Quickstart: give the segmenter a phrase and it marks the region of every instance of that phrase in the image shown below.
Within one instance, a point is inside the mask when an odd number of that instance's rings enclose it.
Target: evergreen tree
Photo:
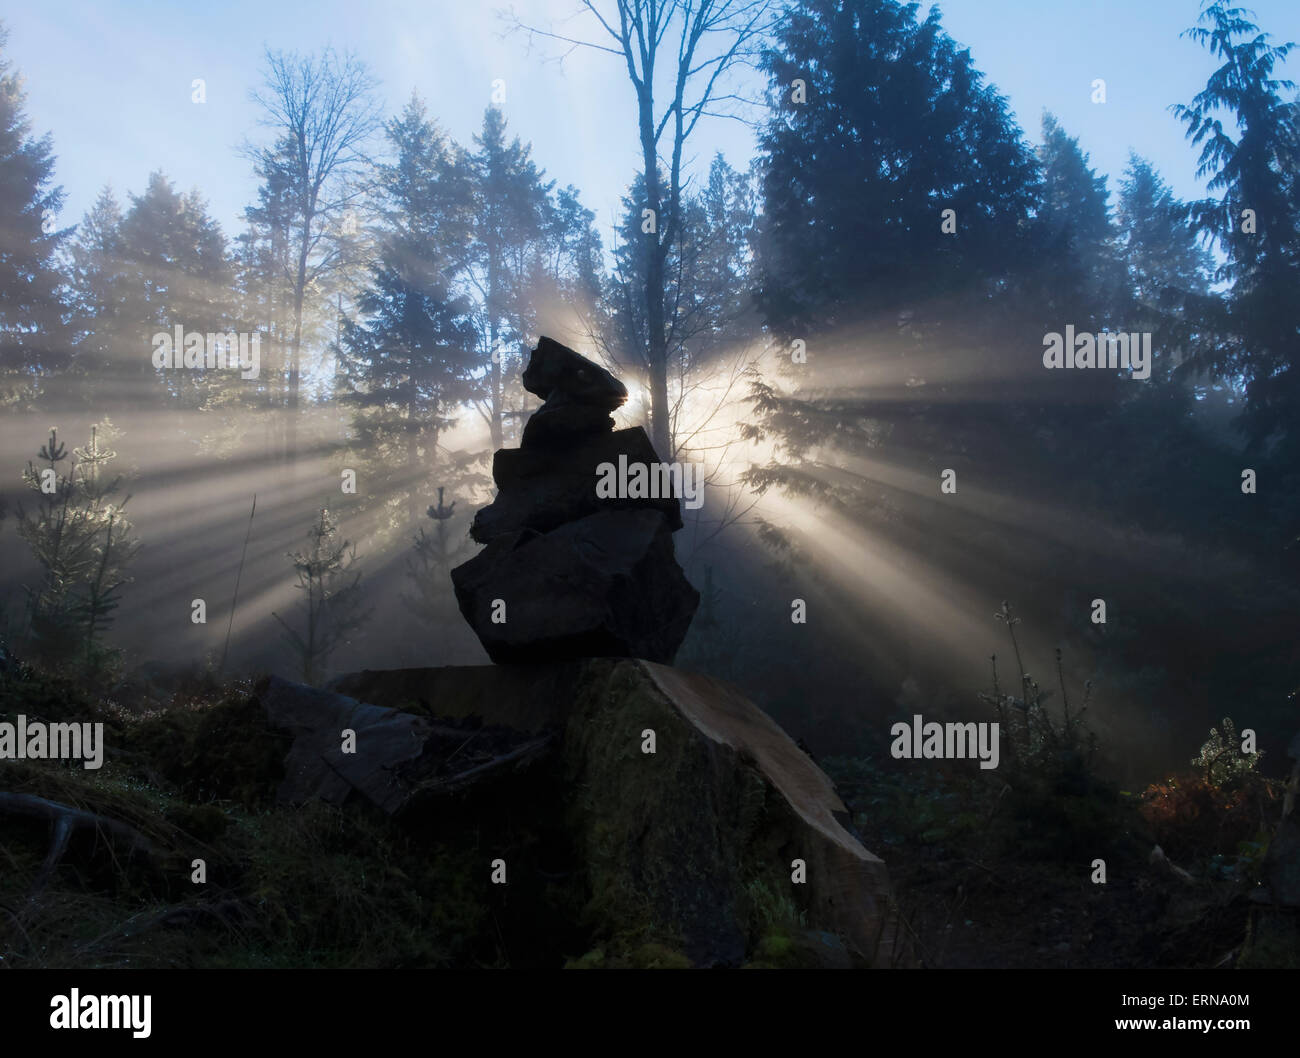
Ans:
[[[376,210],[386,230],[401,233],[401,238],[429,259],[437,261],[450,278],[468,264],[466,247],[473,236],[474,204],[470,170],[463,153],[429,115],[425,104],[414,91],[400,115],[384,127],[395,161],[379,168],[379,199]]]
[[[878,0],[807,0],[790,10],[765,61],[775,113],[761,136],[763,204],[758,233],[758,302],[774,348],[752,386],[753,412],[740,423],[743,435],[775,444],[770,462],[750,468],[744,479],[759,493],[773,488],[831,520],[872,555],[916,556],[922,538],[924,576],[996,597],[1009,568],[1022,577],[1027,556],[1054,562],[941,493],[941,472],[1053,504],[1061,480],[1073,481],[1060,458],[1079,459],[1074,430],[1093,419],[1062,408],[1094,385],[1042,367],[1043,335],[1097,319],[1083,314],[1073,286],[1046,304],[1043,275],[1059,264],[1046,245],[1052,213],[1045,191],[1064,198],[1065,180],[1045,184],[1042,164],[1010,114],[1006,101],[975,67],[970,55],[943,32],[937,10],[920,19],[917,5]],[[920,653],[933,648],[920,621],[864,606],[861,594],[827,583],[826,588],[879,647],[872,679],[891,680],[928,672]],[[797,528],[768,527],[764,538],[807,554]],[[1108,224],[1103,197],[1092,232],[1097,250],[1105,248]],[[1082,239],[1058,228],[1061,253],[1083,248]],[[1096,193],[1096,182],[1081,159],[1082,194]]]
[[[1199,229],[1216,242],[1226,258],[1216,277],[1233,285],[1221,303],[1205,305],[1207,330],[1213,332],[1196,349],[1196,365],[1218,377],[1242,382],[1247,399],[1242,424],[1254,446],[1282,440],[1293,455],[1300,439],[1296,425],[1300,405],[1300,236],[1300,108],[1281,94],[1294,91],[1294,83],[1274,77],[1274,68],[1286,58],[1294,44],[1276,45],[1248,19],[1248,11],[1216,2],[1205,5],[1198,25],[1184,33],[1223,61],[1190,104],[1173,107],[1192,143],[1201,147],[1198,175],[1211,177],[1207,188],[1220,196],[1194,204],[1192,214]]]
[[[27,649],[40,661],[58,660],[60,651],[81,640],[76,628],[77,589],[92,569],[93,557],[92,544],[93,530],[82,506],[77,501],[77,476],[75,462],[62,466],[68,458],[67,447],[52,428],[48,441],[39,449],[39,465],[29,462],[21,477],[35,499],[35,510],[19,505],[17,533],[28,545],[41,569],[41,580],[35,587],[24,585],[27,598]]]
[[[244,209],[245,229],[238,238],[237,261],[238,286],[244,318],[254,322],[261,335],[262,368],[257,385],[257,403],[264,409],[284,409],[288,403],[288,363],[294,325],[294,301],[291,232],[294,209],[288,154],[292,149],[287,141],[282,141],[277,150],[264,152],[258,159],[258,172],[262,178],[257,203]],[[285,445],[283,415],[267,421],[266,456],[282,455]],[[315,332],[313,315],[309,331]]]
[[[1117,217],[1121,234],[1122,256],[1129,270],[1131,287],[1139,304],[1153,310],[1168,303],[1170,291],[1205,295],[1208,291],[1213,258],[1198,240],[1197,232],[1188,219],[1186,205],[1174,196],[1171,189],[1148,160],[1131,152],[1120,188]]]
[[[898,311],[906,306],[937,320],[963,291],[985,293],[984,282],[1006,274],[1021,255],[1020,233],[1034,204],[1036,166],[1002,99],[974,68],[969,55],[942,32],[937,11],[918,23],[915,7],[884,0],[810,0],[790,12],[765,60],[776,115],[765,129],[760,143],[765,158],[760,299],[769,325],[781,341],[868,326],[896,325]],[[942,209],[953,209],[960,238],[942,231]],[[791,84],[801,81],[807,100],[795,99]]]
[[[370,616],[370,610],[364,610],[355,547],[350,541],[341,538],[337,521],[327,508],[321,508],[317,519],[308,533],[310,545],[306,551],[289,553],[298,579],[296,587],[303,592],[301,625],[296,629],[277,614],[272,614],[284,629],[284,635],[296,654],[304,682],[314,685],[325,675],[328,658],[340,646],[345,644]]]
[[[50,134],[35,139],[25,112],[25,94],[22,81],[5,56],[9,32],[0,22],[0,216],[3,228],[0,240],[0,404],[9,403],[38,389],[49,374],[66,367],[69,357],[56,253],[71,229],[56,229],[55,217],[63,201],[63,190],[52,182],[55,162]]]
[[[782,459],[748,475],[759,489],[776,485],[859,507],[886,507],[890,501],[878,487],[838,475],[833,483],[803,466],[820,444],[938,459],[991,439],[990,408],[1007,399],[1010,385],[1044,386],[1040,337],[1049,329],[1031,290],[1035,243],[1030,220],[1039,200],[1038,164],[1000,96],[974,67],[969,54],[943,33],[936,10],[918,22],[915,6],[883,0],[809,0],[790,11],[766,60],[775,115],[763,132],[763,207],[758,236],[758,302],[788,385],[767,374],[754,385],[755,414],[743,428],[749,436],[779,440]],[[1003,415],[999,428],[1024,413]],[[802,341],[803,363],[793,359]],[[802,81],[802,97],[790,87]]]
[[[1106,175],[1095,172],[1076,138],[1068,135],[1051,114],[1044,114],[1038,155],[1042,168],[1042,192],[1035,219],[1037,249],[1051,265],[1039,270],[1030,285],[1032,302],[1038,306],[1043,332],[1063,332],[1067,325],[1092,333],[1126,328],[1123,312],[1128,306],[1125,271],[1117,253],[1117,233],[1111,221]],[[1116,372],[1090,370],[1073,372],[1057,379],[1066,396],[1055,401],[1052,417],[1067,432],[1085,421],[1094,421],[1126,393],[1122,387],[1131,385]]]
[[[120,600],[120,589],[130,582],[126,570],[139,548],[124,510],[129,499],[115,500],[123,480],[108,469],[116,454],[109,446],[119,434],[107,419],[93,427],[88,445],[74,449],[71,457],[54,429],[38,455],[40,466],[30,462],[23,473],[24,483],[36,498],[34,509],[19,508],[18,533],[31,549],[42,570],[40,583],[28,590],[28,650],[34,659],[49,664],[72,662],[96,673],[115,658],[114,652],[104,650],[99,642]]]
[[[1037,216],[1044,252],[1051,255],[1050,281],[1043,286],[1052,309],[1068,322],[1099,324],[1088,329],[1100,331],[1103,325],[1117,320],[1117,312],[1122,305],[1124,281],[1115,246],[1116,233],[1111,223],[1106,176],[1091,169],[1087,154],[1080,149],[1077,138],[1068,136],[1051,114],[1044,114],[1042,125],[1043,141],[1038,152],[1042,167],[1043,187]]]
[[[531,149],[517,139],[507,141],[505,120],[499,108],[489,107],[485,113],[481,133],[474,138],[475,149],[467,159],[472,182],[473,224],[469,248],[467,279],[474,293],[482,361],[486,363],[485,391],[479,403],[490,430],[493,449],[501,447],[521,429],[526,397],[519,381],[525,355],[535,331],[536,299],[548,249],[546,242],[555,235],[550,196],[555,184],[546,182],[532,160]]]
[[[445,487],[437,488],[437,502],[427,508],[427,516],[435,523],[432,532],[422,525],[414,536],[412,549],[405,562],[405,574],[410,583],[410,589],[401,593],[400,598],[403,606],[427,626],[436,629],[448,622],[455,623],[460,619],[453,593],[449,591],[451,568],[473,547],[462,518],[456,518],[456,501],[445,502]],[[454,529],[458,520],[462,523]]]
[[[92,532],[91,561],[79,613],[84,625],[84,662],[92,671],[115,659],[116,653],[102,649],[98,641],[113,621],[112,613],[119,607],[121,589],[131,581],[126,569],[139,551],[140,543],[132,536],[133,528],[124,511],[130,497],[113,502],[122,485],[122,477],[111,472],[109,466],[118,456],[109,446],[120,434],[108,419],[92,427],[89,444],[74,451],[80,472],[80,488],[89,526]]]
[[[551,249],[546,273],[551,282],[553,296],[584,316],[589,315],[599,303],[604,272],[602,240],[595,226],[595,214],[581,204],[577,188],[571,185],[556,192],[549,215],[550,225],[543,244]]]
[[[1186,205],[1177,199],[1149,161],[1131,153],[1120,187],[1117,214],[1122,259],[1128,269],[1128,291],[1131,302],[1124,315],[1132,328],[1153,333],[1153,345],[1172,354],[1161,359],[1161,375],[1166,374],[1182,356],[1193,336],[1186,323],[1189,299],[1207,297],[1213,263],[1186,214]]]
[[[400,117],[387,126],[397,160],[382,173],[384,230],[379,233],[380,252],[366,289],[357,297],[358,319],[344,319],[338,349],[343,377],[349,389],[344,401],[354,409],[354,441],[367,460],[372,481],[393,510],[394,519],[413,529],[436,481],[445,480],[438,455],[439,437],[455,423],[459,408],[479,391],[475,376],[479,364],[469,305],[452,293],[450,277],[455,267],[449,255],[464,241],[466,193],[447,141],[414,99]]]
[[[152,336],[163,331],[171,336],[178,324],[187,332],[224,333],[237,329],[238,320],[232,295],[234,274],[225,239],[197,192],[179,194],[161,172],[154,172],[143,195],[130,195],[131,204],[122,220],[116,240],[123,254],[122,283],[125,289],[121,343],[111,350],[115,360],[105,368],[138,401],[143,393],[167,392],[179,406],[200,407],[212,388],[231,384],[230,373],[173,370],[159,371],[154,366]],[[82,296],[93,302],[117,301],[121,296],[111,288],[97,292],[93,287],[82,291]],[[109,277],[92,275],[92,281]]]
[[[125,249],[122,239],[123,212],[111,188],[105,187],[81,222],[68,248],[68,264],[72,333],[78,370],[88,386],[125,357],[127,342],[134,341],[139,356],[139,328],[130,326],[130,291]]]

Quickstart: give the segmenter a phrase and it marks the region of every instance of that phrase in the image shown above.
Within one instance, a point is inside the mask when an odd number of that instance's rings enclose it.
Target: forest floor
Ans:
[[[1231,966],[1242,948],[1247,932],[1249,906],[1241,884],[1217,883],[1189,890],[1183,883],[1141,876],[1108,881],[1105,886],[1084,882],[1051,865],[1007,862],[973,869],[968,860],[914,862],[894,854],[889,861],[902,904],[929,966],[955,968],[1198,968]]]
[[[124,841],[94,826],[77,831],[56,859],[51,820],[0,814],[0,966],[315,966],[556,966],[586,950],[576,911],[582,896],[560,881],[531,903],[483,898],[462,865],[482,858],[483,824],[500,828],[491,841],[536,844],[541,823],[517,797],[482,819],[456,818],[412,831],[366,813],[312,804],[285,808],[274,801],[287,743],[250,700],[247,682],[172,689],[163,701],[105,700],[71,680],[0,671],[0,720],[19,713],[52,721],[103,720],[113,753],[101,771],[5,760],[0,793],[42,799],[123,824],[140,839]],[[935,762],[909,770],[861,756],[818,761],[841,789],[865,846],[886,861],[903,919],[924,965],[937,968],[1203,968],[1241,965],[1258,871],[1275,805],[1267,785],[1221,791],[1189,777],[1128,794],[1083,774],[1023,776],[979,771],[971,761]],[[206,885],[193,885],[193,864],[205,860]],[[1150,859],[1158,841],[1177,868]]]
[[[821,762],[850,800],[855,826],[865,845],[885,860],[906,923],[927,968],[1207,968],[1235,966],[1247,939],[1255,875],[1263,849],[1258,842],[1225,840],[1235,846],[1230,856],[1211,849],[1213,844],[1177,843],[1188,859],[1175,862],[1185,876],[1151,856],[1157,841],[1179,837],[1151,821],[1143,796],[1113,792],[1097,795],[1098,812],[1081,820],[1073,810],[1052,818],[1050,797],[1017,800],[1006,785],[985,773],[951,770],[923,775],[879,768],[861,759],[836,758]],[[1211,820],[1197,819],[1197,836],[1222,829]],[[1105,861],[1105,882],[1094,881],[1096,859]]]

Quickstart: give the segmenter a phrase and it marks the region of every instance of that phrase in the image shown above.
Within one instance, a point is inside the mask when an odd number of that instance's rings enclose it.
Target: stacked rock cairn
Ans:
[[[671,664],[700,600],[675,558],[672,534],[682,527],[679,497],[665,494],[656,498],[598,495],[597,483],[604,467],[662,464],[642,427],[615,430],[609,414],[627,401],[627,389],[609,371],[550,338],[541,337],[521,378],[525,388],[545,401],[526,423],[519,449],[499,449],[492,460],[497,499],[477,512],[470,533],[484,550],[450,572],[459,607],[494,662],[501,664],[547,662],[589,657],[631,657]]]

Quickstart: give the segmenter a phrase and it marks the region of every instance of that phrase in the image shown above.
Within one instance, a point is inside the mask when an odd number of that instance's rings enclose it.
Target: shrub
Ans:
[[[1269,810],[1277,795],[1272,784],[1257,772],[1262,752],[1244,753],[1232,719],[1224,718],[1221,729],[1214,728],[1191,763],[1195,770],[1149,786],[1142,795],[1141,811],[1156,840],[1172,859],[1201,860],[1213,857],[1228,858],[1246,873],[1259,859],[1259,852],[1269,830]]]

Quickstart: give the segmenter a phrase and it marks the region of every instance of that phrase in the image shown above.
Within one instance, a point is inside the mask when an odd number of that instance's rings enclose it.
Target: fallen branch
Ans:
[[[1159,871],[1171,876],[1188,885],[1197,885],[1197,879],[1184,869],[1172,863],[1159,845],[1155,845],[1149,857],[1149,863]]]
[[[426,780],[417,784],[416,789],[421,794],[446,794],[460,791],[496,774],[524,766],[547,749],[553,740],[553,735],[547,735],[522,744],[509,752],[453,775]]]

